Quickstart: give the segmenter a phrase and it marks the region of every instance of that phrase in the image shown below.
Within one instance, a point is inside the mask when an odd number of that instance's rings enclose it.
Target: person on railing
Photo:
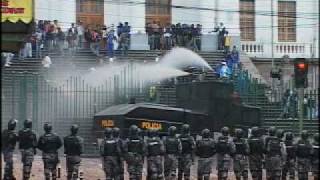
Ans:
[[[223,50],[224,48],[224,37],[226,30],[226,29],[223,23],[221,21],[220,24],[218,28],[218,50]]]
[[[169,24],[167,24],[167,25],[164,29],[164,35],[163,33],[164,43],[164,49],[166,50],[170,50],[172,46],[172,30]]]

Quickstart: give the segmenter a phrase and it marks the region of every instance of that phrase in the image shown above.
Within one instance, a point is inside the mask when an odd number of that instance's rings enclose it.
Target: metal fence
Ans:
[[[39,134],[43,134],[43,124],[47,122],[51,123],[55,132],[62,136],[69,134],[69,129],[72,123],[78,123],[81,127],[79,131],[80,135],[84,136],[87,140],[92,138],[93,119],[93,115],[111,105],[122,103],[127,103],[131,97],[135,97],[137,102],[147,102],[150,100],[149,93],[150,86],[154,86],[154,82],[147,81],[137,79],[133,80],[129,78],[135,77],[135,66],[128,65],[120,70],[119,73],[107,78],[106,80],[98,85],[93,85],[86,81],[84,77],[78,76],[72,76],[62,82],[57,83],[53,80],[39,74],[31,73],[12,73],[10,76],[2,77],[2,127],[5,128],[9,119],[14,118],[18,119],[18,129],[23,128],[23,121],[27,118],[33,119],[33,129]]]
[[[235,76],[233,77],[236,91],[240,96],[243,102],[247,104],[261,107],[264,115],[264,119],[273,118],[273,119],[282,118],[290,118],[291,115],[293,118],[297,118],[298,105],[298,101],[296,89],[292,86],[292,80],[286,83],[289,85],[284,89],[272,89],[263,84],[257,79],[252,77],[247,70],[239,70]],[[304,108],[303,110],[305,119],[318,119],[319,93],[319,89],[313,89],[309,88],[304,90]],[[287,113],[291,114],[288,116],[284,115]]]

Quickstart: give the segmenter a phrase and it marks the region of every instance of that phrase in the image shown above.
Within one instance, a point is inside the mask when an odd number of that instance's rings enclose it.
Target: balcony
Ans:
[[[313,48],[311,43],[304,43],[286,42],[282,42],[280,43],[274,43],[273,48],[274,58],[281,58],[285,55],[289,56],[291,58],[299,58],[297,57],[312,58]],[[266,58],[271,58],[272,56],[271,48],[271,44],[264,43],[252,42],[241,41],[241,48],[242,52],[246,53],[249,57]]]

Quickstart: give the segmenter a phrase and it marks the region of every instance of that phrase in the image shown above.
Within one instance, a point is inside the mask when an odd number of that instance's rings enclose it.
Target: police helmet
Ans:
[[[174,126],[170,126],[168,129],[168,133],[171,137],[172,136],[176,135],[176,130],[178,129]]]
[[[24,122],[24,128],[31,128],[32,127],[32,123],[31,119],[26,119]]]
[[[309,135],[307,130],[303,130],[302,132],[301,130],[301,138],[304,139],[308,139]]]
[[[292,132],[287,132],[285,135],[285,140],[289,141],[293,140],[293,136],[294,137]]]
[[[228,136],[229,132],[229,128],[225,126],[225,128],[224,126],[221,130],[222,135],[224,136]]]
[[[74,124],[73,124],[70,129],[72,134],[77,134],[79,128],[78,125]]]
[[[112,134],[112,129],[108,127],[106,129],[105,127],[104,133],[106,137],[110,137]]]
[[[242,129],[240,128],[236,128],[235,131],[235,136],[238,138],[242,138],[244,135],[244,133]]]
[[[253,127],[251,128],[251,132],[252,136],[257,137],[259,136],[259,128],[255,126],[256,127]]]
[[[183,124],[182,127],[182,133],[184,134],[188,134],[190,131],[190,126],[187,124]]]
[[[313,136],[313,140],[317,143],[319,143],[319,133],[315,133]]]
[[[10,130],[14,130],[16,126],[17,122],[17,120],[15,119],[10,119],[8,123],[8,129]]]
[[[120,135],[120,129],[118,127],[114,127],[113,130],[113,136],[115,137],[119,137]]]
[[[275,136],[276,132],[276,128],[273,126],[269,128],[268,131],[269,135],[271,136]]]
[[[204,138],[209,138],[210,136],[210,130],[206,128],[207,129],[203,129],[201,133],[203,139]]]
[[[45,132],[48,132],[52,131],[52,125],[48,123],[46,123],[45,122],[44,127]]]
[[[282,129],[278,129],[277,131],[276,129],[276,136],[280,139],[282,139],[284,135],[284,131]]]
[[[135,125],[131,125],[129,129],[129,134],[132,135],[137,135],[139,130],[138,131],[139,128]]]

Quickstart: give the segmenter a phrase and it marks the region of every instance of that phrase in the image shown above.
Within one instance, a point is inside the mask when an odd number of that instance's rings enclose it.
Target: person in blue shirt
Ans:
[[[233,59],[231,53],[228,53],[226,57],[226,63],[229,69],[232,71],[233,67]]]
[[[221,64],[222,64],[220,69],[220,73],[218,74],[220,74],[220,78],[230,78],[231,74],[232,74],[230,68],[228,67],[226,62],[222,62]]]
[[[107,50],[109,58],[115,57],[114,56],[114,42],[112,41],[116,40],[116,36],[114,34],[114,29],[111,29],[107,35]]]
[[[239,53],[236,47],[237,46],[233,46],[233,49],[231,53],[232,60],[233,68],[234,69],[238,68],[239,60]]]

